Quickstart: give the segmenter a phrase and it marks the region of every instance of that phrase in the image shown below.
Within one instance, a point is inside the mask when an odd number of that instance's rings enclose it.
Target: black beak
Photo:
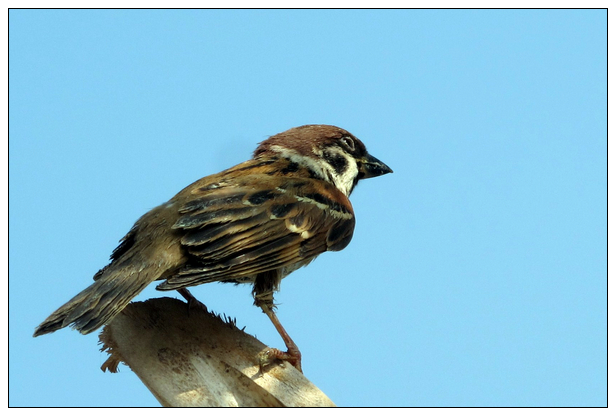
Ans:
[[[389,173],[393,173],[393,170],[387,166],[387,165],[371,155],[367,154],[363,159],[359,160],[358,166],[359,168],[359,172],[358,179],[363,179],[375,177],[383,175]]]

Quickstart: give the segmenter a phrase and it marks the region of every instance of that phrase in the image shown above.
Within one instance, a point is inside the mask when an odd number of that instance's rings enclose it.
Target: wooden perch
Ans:
[[[176,299],[166,298],[157,298],[142,302],[131,303],[103,329],[99,339],[110,356],[101,368],[115,373],[120,362],[127,364],[137,375],[163,406],[187,407],[192,406],[238,406],[242,407],[263,406],[269,407],[288,406],[334,406],[333,402],[291,365],[286,362],[277,362],[260,370],[257,356],[268,349],[264,344],[236,327],[230,319],[225,320],[199,307],[188,308],[187,304]]]

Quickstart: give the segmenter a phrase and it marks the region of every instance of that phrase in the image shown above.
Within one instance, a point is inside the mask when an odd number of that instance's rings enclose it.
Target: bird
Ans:
[[[359,181],[393,172],[387,165],[368,153],[364,144],[349,132],[336,126],[311,124],[295,127],[270,137],[258,144],[251,159],[218,173],[199,179],[183,189],[167,202],[152,209],[138,219],[110,256],[110,263],[94,275],[94,282],[54,312],[35,329],[35,337],[70,326],[85,335],[110,322],[119,313],[147,286],[155,281],[161,281],[156,288],[163,291],[176,290],[190,302],[195,300],[187,287],[213,282],[252,284],[253,301],[269,318],[285,343],[286,352],[273,348],[269,350],[265,361],[277,359],[287,361],[301,371],[301,352],[275,315],[274,293],[279,290],[281,280],[300,267],[307,265],[323,252],[343,250],[352,239],[355,226],[355,215],[349,197]]]

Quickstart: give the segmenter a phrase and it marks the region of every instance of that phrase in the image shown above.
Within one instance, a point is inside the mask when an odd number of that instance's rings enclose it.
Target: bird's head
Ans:
[[[359,180],[379,176],[394,172],[387,165],[368,153],[364,144],[349,132],[336,126],[326,125],[306,125],[296,127],[275,135],[260,143],[254,154],[254,158],[259,158],[276,156],[285,158],[307,170],[316,178],[330,182],[346,195],[349,196]]]

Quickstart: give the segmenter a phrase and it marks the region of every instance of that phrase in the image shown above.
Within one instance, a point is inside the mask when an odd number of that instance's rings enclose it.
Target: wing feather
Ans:
[[[244,178],[240,184],[229,181],[223,186],[207,186],[199,188],[191,199],[180,208],[181,215],[173,227],[183,233],[181,243],[192,258],[185,267],[157,287],[163,291],[215,281],[239,281],[263,272],[301,264],[306,264],[319,254],[329,250],[339,250],[346,246],[352,237],[355,221],[350,204],[334,200],[343,196],[336,188],[326,189],[328,197],[315,198],[317,186],[324,183],[302,179],[267,177],[253,179],[256,184],[260,179],[271,185],[268,190],[259,189]]]

